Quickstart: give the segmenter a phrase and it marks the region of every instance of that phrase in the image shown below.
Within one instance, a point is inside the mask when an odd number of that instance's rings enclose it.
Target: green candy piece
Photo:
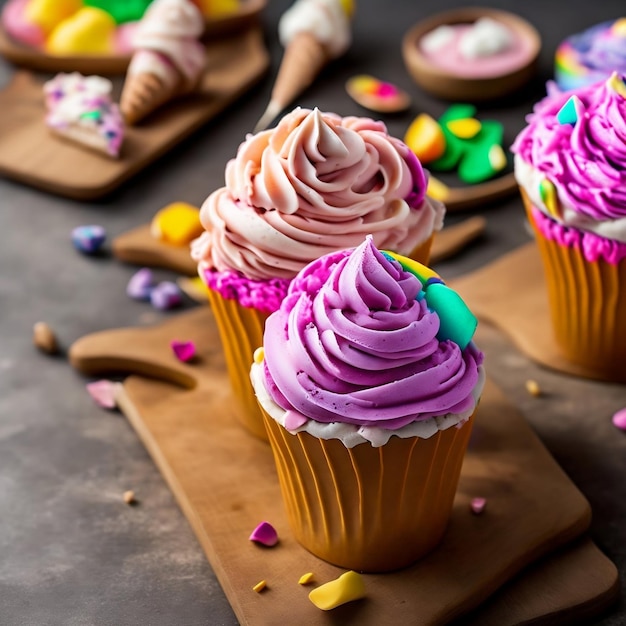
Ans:
[[[447,123],[453,120],[471,118],[476,114],[476,109],[473,105],[457,104],[450,107],[441,117],[438,121],[444,135],[446,146],[444,154],[438,159],[428,164],[429,168],[435,171],[450,171],[457,168],[459,178],[464,182],[470,184],[480,183],[493,177],[501,170],[494,167],[489,157],[490,151],[494,145],[502,146],[503,138],[503,126],[498,121],[481,121],[481,129],[475,136],[465,139],[457,137],[447,127]]]
[[[117,24],[140,20],[148,7],[152,0],[83,0],[84,5],[101,9],[110,14]]]
[[[457,344],[462,350],[466,348],[473,336],[477,327],[477,320],[458,293],[442,283],[432,283],[426,287],[426,300],[428,307],[438,315],[440,322],[440,327],[436,338],[441,341],[450,340]]]

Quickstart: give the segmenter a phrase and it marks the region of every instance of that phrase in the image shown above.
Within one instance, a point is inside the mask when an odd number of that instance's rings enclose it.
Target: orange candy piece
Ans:
[[[444,154],[445,148],[445,137],[437,121],[427,114],[423,113],[416,117],[407,130],[404,138],[404,142],[415,154],[422,163],[427,163],[435,160],[439,158]]]

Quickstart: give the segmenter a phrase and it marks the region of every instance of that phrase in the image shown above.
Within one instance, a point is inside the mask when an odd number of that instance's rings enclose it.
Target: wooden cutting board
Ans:
[[[112,243],[112,250],[115,257],[127,263],[152,267],[163,267],[188,276],[197,276],[197,263],[190,257],[189,246],[179,246],[163,242],[154,237],[150,231],[150,224],[144,224],[122,234],[115,238]],[[453,256],[482,235],[486,228],[486,219],[480,216],[474,216],[451,226],[446,227],[436,233],[431,250],[431,264],[439,261]]]
[[[205,551],[240,622],[247,625],[298,623],[310,625],[353,624],[378,626],[386,623],[443,624],[481,605],[494,592],[532,562],[579,537],[589,526],[590,510],[586,500],[559,467],[525,421],[491,382],[486,386],[463,471],[449,529],[442,544],[432,554],[410,568],[391,574],[365,576],[368,597],[324,614],[307,600],[308,589],[296,583],[303,572],[312,571],[318,584],[335,578],[343,571],[312,556],[295,542],[287,525],[269,445],[245,433],[234,416],[220,342],[210,308],[205,305],[151,328],[129,328],[100,332],[79,339],[68,352],[73,366],[88,375],[102,375],[111,371],[139,373],[125,380],[118,401],[171,487]],[[509,586],[502,597],[485,606],[484,611],[495,611],[494,625],[518,624],[547,615],[546,624],[561,624],[559,616],[573,607],[597,612],[615,597],[617,574],[614,565],[587,541],[580,550],[568,550],[528,576]],[[281,542],[274,549],[262,549],[247,540],[251,531],[261,520],[269,520],[278,530]],[[188,364],[177,361],[168,346],[172,339],[195,341],[199,353],[196,362]],[[469,501],[478,495],[488,499],[487,510],[480,517],[470,513]],[[269,588],[259,595],[251,587],[264,578]],[[588,577],[591,566],[598,576]],[[561,578],[552,582],[555,570]]]
[[[494,262],[451,282],[477,317],[497,327],[509,337],[518,349],[535,362],[563,373],[594,379],[603,379],[598,373],[581,365],[571,363],[563,357],[554,337],[548,305],[548,299],[543,267],[536,244],[531,242],[503,256]],[[626,366],[622,372],[615,372],[615,382],[626,382]]]
[[[7,87],[0,92],[0,174],[45,191],[80,200],[90,200],[106,195],[224,110],[260,79],[269,67],[269,55],[264,43],[262,31],[258,28],[252,28],[227,38],[210,41],[207,45],[207,68],[198,92],[167,104],[137,126],[127,128],[119,159],[114,159],[85,149],[79,145],[61,140],[50,133],[44,123],[45,110],[42,91],[43,79],[25,71],[17,72]]]

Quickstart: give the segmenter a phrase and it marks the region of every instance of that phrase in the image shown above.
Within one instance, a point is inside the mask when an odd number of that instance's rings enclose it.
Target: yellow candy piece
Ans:
[[[255,364],[259,364],[263,362],[264,358],[264,349],[263,347],[259,347],[254,351],[253,355],[253,359]]]
[[[447,128],[452,134],[461,139],[469,139],[477,135],[481,129],[481,122],[474,118],[461,119],[451,120],[446,123]]]
[[[422,163],[427,163],[437,159],[442,156],[445,150],[445,137],[438,123],[429,115],[422,113],[416,117],[407,130],[405,135],[404,142],[415,154]]]
[[[309,598],[316,607],[322,610],[331,610],[345,603],[363,598],[366,594],[364,582],[360,574],[353,571],[348,571],[337,578],[313,590],[309,594]]]
[[[49,34],[56,26],[80,10],[83,6],[82,0],[31,0],[26,6],[24,10],[24,16],[26,20],[38,26],[43,30],[45,34]]]
[[[264,590],[267,586],[266,580],[262,580],[255,585],[254,585],[252,589],[256,592],[259,593]]]
[[[235,13],[239,11],[240,5],[239,0],[200,0],[200,9],[204,15],[212,18],[216,18]]]
[[[436,178],[432,176],[430,176],[428,181],[427,194],[430,197],[441,202],[445,202],[449,195],[449,188],[443,182]]]
[[[313,572],[310,572],[303,574],[300,578],[298,582],[301,585],[305,585],[311,582],[314,576]]]
[[[354,14],[355,8],[355,4],[354,0],[340,0],[341,5],[343,10],[347,17],[351,18]]]
[[[608,86],[610,87],[617,93],[626,99],[626,85],[618,73],[614,71],[609,78],[607,82]]]
[[[626,37],[626,18],[619,18],[613,25],[611,29],[612,33],[620,37]]]
[[[165,207],[156,213],[151,223],[151,232],[154,237],[164,242],[178,246],[183,246],[187,245],[204,231],[200,221],[198,208],[189,204],[182,202],[175,202]]]
[[[51,33],[46,45],[48,53],[59,55],[88,54],[107,54],[113,50],[114,38],[116,23],[110,14],[100,9],[93,7],[84,7],[72,16],[60,23]]]
[[[506,155],[502,147],[498,144],[494,144],[490,149],[488,155],[488,159],[492,169],[496,172],[500,171],[505,168],[507,164],[507,160]]]

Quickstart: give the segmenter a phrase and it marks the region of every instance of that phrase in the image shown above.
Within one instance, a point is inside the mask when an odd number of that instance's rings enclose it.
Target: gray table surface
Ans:
[[[84,389],[87,380],[73,370],[64,358],[46,358],[31,346],[32,323],[44,319],[54,328],[65,348],[82,335],[99,330],[159,321],[177,313],[160,313],[125,296],[126,283],[135,270],[109,256],[88,259],[76,253],[68,238],[73,227],[87,223],[104,224],[111,238],[151,219],[157,209],[172,201],[183,200],[199,205],[223,181],[224,165],[256,121],[266,104],[281,54],[276,35],[277,18],[288,7],[288,0],[275,0],[266,9],[263,20],[273,67],[263,82],[229,110],[106,199],[89,203],[73,202],[0,178],[0,624],[9,626],[168,625],[198,626],[238,623],[200,547],[167,486],[128,422],[120,415],[97,408]],[[525,415],[554,456],[592,504],[593,516],[591,535],[601,549],[616,563],[623,577],[626,572],[626,436],[611,425],[611,414],[626,405],[626,387],[569,378],[538,368],[503,340],[487,354],[490,374]],[[400,38],[413,22],[456,4],[450,1],[360,0],[354,24],[354,45],[346,57],[329,68],[297,103],[343,114],[366,114],[344,92],[345,79],[358,73],[369,73],[402,86],[415,98],[410,112],[385,118],[391,132],[400,137],[420,110],[439,115],[447,105],[421,92],[411,81],[402,63]],[[531,21],[544,37],[539,78],[522,93],[504,103],[481,107],[480,113],[503,121],[510,143],[551,75],[554,50],[563,37],[603,20],[620,17],[624,4],[619,0],[552,2],[529,0],[523,3],[502,1],[483,4],[513,10]],[[483,214],[489,222],[484,239],[437,269],[450,278],[481,266],[527,241],[520,198],[514,198],[467,214]],[[622,602],[597,624],[612,626],[626,623],[626,608]],[[535,377],[549,394],[539,400],[526,394],[524,380]],[[142,504],[132,508],[121,503],[121,493],[134,488]],[[0,86],[7,83],[13,68],[0,61]],[[452,224],[466,216],[454,213],[447,221]],[[174,277],[170,272],[156,272],[159,279]]]

